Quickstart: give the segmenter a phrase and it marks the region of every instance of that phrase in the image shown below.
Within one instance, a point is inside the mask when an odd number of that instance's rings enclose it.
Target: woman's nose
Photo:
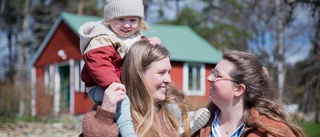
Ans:
[[[168,74],[165,79],[164,82],[169,83],[171,83],[171,81],[172,83],[170,74]]]
[[[213,79],[212,75],[214,74],[209,74],[211,75],[207,76],[207,81],[212,82],[213,81],[212,77]]]

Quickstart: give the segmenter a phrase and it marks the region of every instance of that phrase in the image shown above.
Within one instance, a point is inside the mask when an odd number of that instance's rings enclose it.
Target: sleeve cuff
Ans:
[[[108,125],[112,125],[114,123],[115,115],[116,117],[117,113],[110,112],[105,110],[100,107],[102,106],[98,106],[97,109],[95,116],[97,120],[98,119],[100,121],[107,123]]]

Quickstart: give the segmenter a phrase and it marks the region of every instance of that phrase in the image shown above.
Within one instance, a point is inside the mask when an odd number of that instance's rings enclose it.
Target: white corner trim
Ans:
[[[36,84],[36,71],[35,67],[32,67],[31,70],[31,116],[34,116],[32,117],[36,116],[36,88],[35,90]]]
[[[69,105],[70,112],[69,110],[70,114],[74,114],[74,100],[75,96],[74,98],[75,91],[74,93],[75,89],[75,74],[76,72],[74,70],[75,66],[75,62],[74,59],[70,59],[69,61],[70,71],[70,87],[69,85],[70,91],[70,103],[69,101],[70,107]]]

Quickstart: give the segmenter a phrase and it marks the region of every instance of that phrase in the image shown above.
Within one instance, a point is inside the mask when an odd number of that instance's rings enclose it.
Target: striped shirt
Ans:
[[[220,111],[218,108],[214,113],[214,119],[211,126],[211,130],[210,137],[221,137],[219,125],[218,115]],[[230,137],[240,137],[240,136],[244,129],[245,125],[244,123],[242,124],[232,133]]]

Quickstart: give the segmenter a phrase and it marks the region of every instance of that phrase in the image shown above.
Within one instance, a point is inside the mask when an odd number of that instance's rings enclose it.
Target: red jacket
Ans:
[[[80,49],[83,56],[83,59],[85,63],[82,70],[81,75],[81,80],[85,83],[85,87],[98,86],[104,90],[113,82],[120,82],[120,78],[122,67],[122,60],[123,58],[134,42],[140,40],[142,37],[140,33],[138,32],[130,37],[121,39],[109,28],[105,26],[104,22],[98,21],[100,22],[89,22],[84,24],[79,28],[80,42]],[[123,41],[131,41],[126,43]]]

